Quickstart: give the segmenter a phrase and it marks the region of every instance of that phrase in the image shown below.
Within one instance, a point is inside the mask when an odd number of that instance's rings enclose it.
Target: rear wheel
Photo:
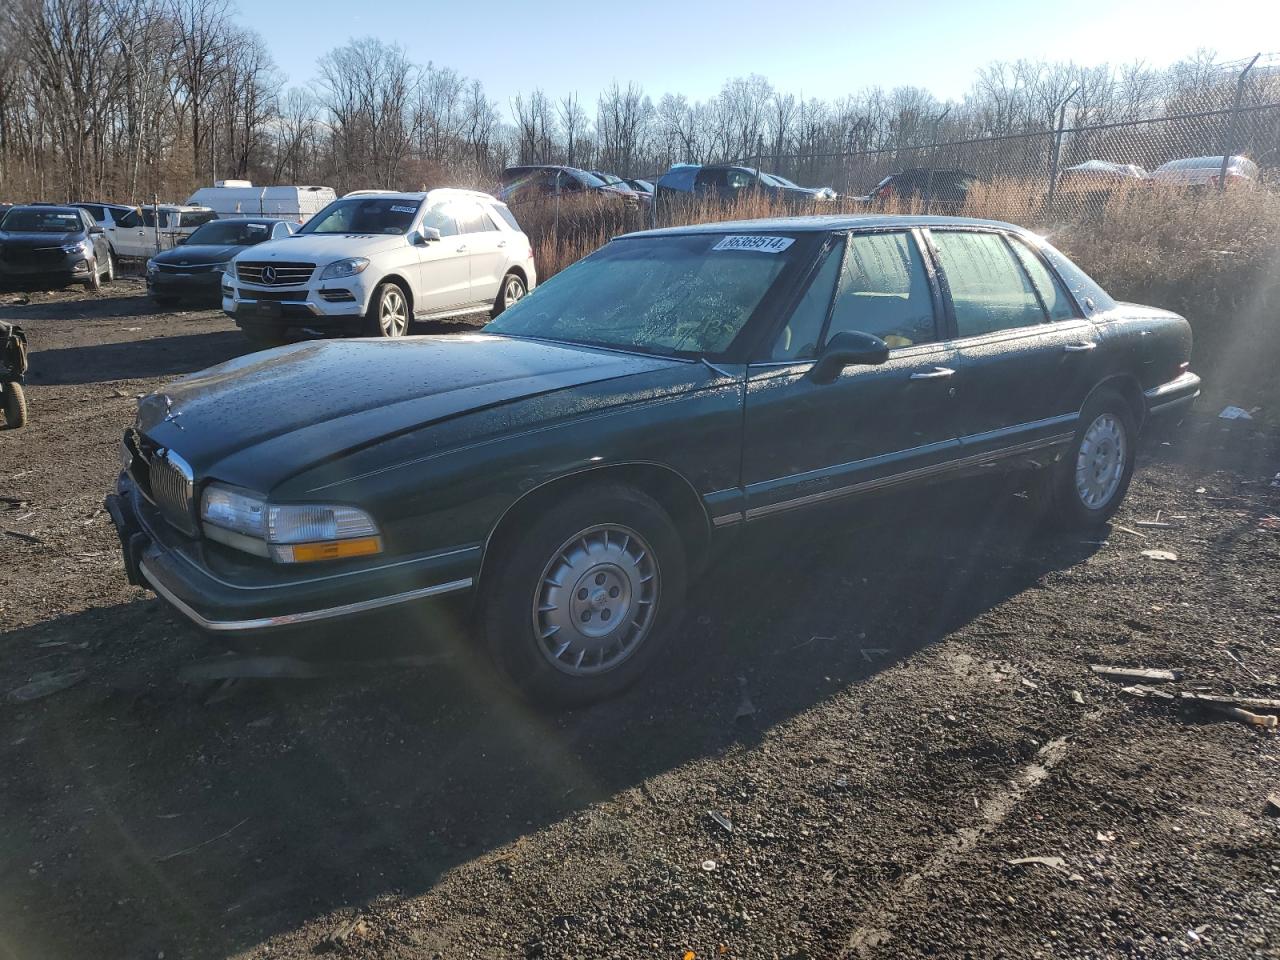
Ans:
[[[411,311],[406,293],[400,285],[394,281],[386,281],[378,286],[371,300],[367,316],[371,335],[389,338],[401,337],[407,333],[411,319]]]
[[[501,671],[522,694],[538,702],[566,705],[584,704],[616,694],[633,682],[659,658],[667,633],[683,600],[686,572],[685,549],[669,515],[647,495],[626,486],[609,485],[582,489],[537,516],[495,554],[495,567],[486,575],[481,610],[481,629],[487,650]]]
[[[504,277],[491,313],[494,318],[524,297],[527,292],[526,284],[516,272],[509,272]]]
[[[22,385],[16,382],[2,382],[0,386],[4,416],[7,427],[16,429],[25,425],[27,421],[27,408],[24,391]]]
[[[1096,527],[1108,521],[1118,509],[1127,491],[1134,470],[1137,434],[1136,421],[1128,404],[1118,392],[1104,390],[1095,395],[1084,407],[1075,436],[1066,456],[1051,469],[1047,478],[1050,518],[1056,525],[1071,528]]]

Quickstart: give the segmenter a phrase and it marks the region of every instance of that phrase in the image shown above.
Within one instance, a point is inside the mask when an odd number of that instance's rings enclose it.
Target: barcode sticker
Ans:
[[[417,208],[414,206],[392,205],[389,209],[393,212],[404,213],[415,213]]]
[[[712,251],[736,250],[751,251],[775,254],[783,252],[793,244],[794,239],[785,237],[757,235],[731,235],[723,238],[713,247]]]

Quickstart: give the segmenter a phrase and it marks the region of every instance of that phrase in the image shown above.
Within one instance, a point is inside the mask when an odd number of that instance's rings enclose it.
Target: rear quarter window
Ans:
[[[522,232],[521,228],[516,218],[507,205],[499,203],[494,203],[489,205],[492,212],[512,230],[518,232]]]

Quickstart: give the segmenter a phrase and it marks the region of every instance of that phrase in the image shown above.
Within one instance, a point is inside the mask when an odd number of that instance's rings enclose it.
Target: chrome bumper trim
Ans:
[[[333,607],[290,614],[245,620],[208,620],[162,585],[144,562],[139,564],[140,572],[157,594],[202,629],[214,632],[233,632],[268,629],[305,624],[368,612],[403,603],[440,596],[468,589],[473,585],[473,577],[417,589],[401,593]]]

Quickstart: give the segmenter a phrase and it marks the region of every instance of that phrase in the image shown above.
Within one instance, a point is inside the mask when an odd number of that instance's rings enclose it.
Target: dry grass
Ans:
[[[1278,406],[1280,394],[1269,368],[1280,351],[1280,195],[1261,189],[1196,194],[1139,185],[1087,203],[1081,195],[1060,195],[1052,218],[1046,216],[1043,190],[1029,183],[1008,180],[976,187],[962,208],[944,212],[1016,223],[1047,235],[1118,299],[1148,303],[1176,310],[1190,319],[1196,334],[1196,366],[1209,381],[1239,385],[1241,402],[1252,397]],[[520,206],[515,213],[533,241],[540,277],[545,279],[622,233],[650,227],[650,213],[593,197],[563,199],[557,219],[553,203]],[[819,213],[866,214],[868,208],[851,197],[798,210],[752,194],[728,204],[704,198],[659,208],[658,224],[663,226]],[[902,215],[922,213],[921,204],[894,202],[873,212]]]

